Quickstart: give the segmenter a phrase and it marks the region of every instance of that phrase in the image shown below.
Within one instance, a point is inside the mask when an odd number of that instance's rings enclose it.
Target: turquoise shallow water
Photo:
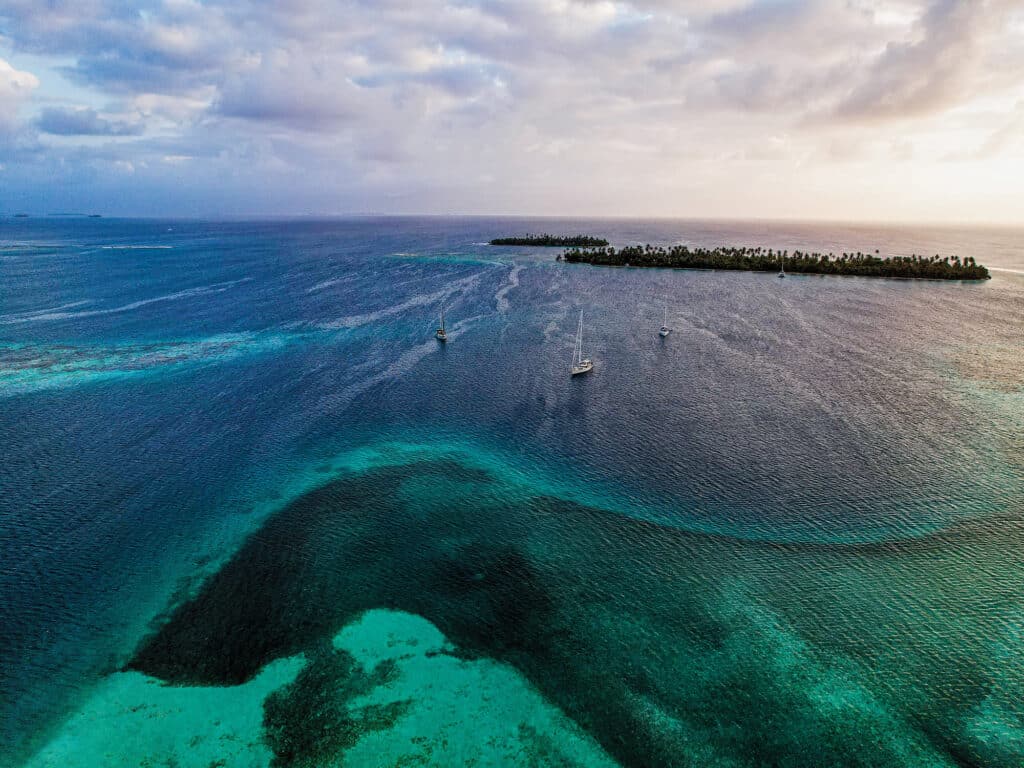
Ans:
[[[1009,270],[972,285],[704,272],[609,270],[555,264],[552,252],[483,247],[490,236],[566,228],[635,241],[960,253],[1004,270],[1022,269],[1018,233],[685,222],[538,222],[472,219],[370,219],[322,222],[7,221],[0,250],[0,438],[10,457],[0,474],[0,762],[12,765],[564,765],[1020,765],[1024,756],[1024,515],[1024,277]],[[576,314],[583,306],[596,371],[584,380],[566,375]],[[451,343],[439,348],[431,332],[439,302],[447,304]],[[656,337],[666,303],[675,333]]]

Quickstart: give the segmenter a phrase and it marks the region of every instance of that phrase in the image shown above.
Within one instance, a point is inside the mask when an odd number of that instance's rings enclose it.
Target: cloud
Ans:
[[[0,58],[0,130],[5,126],[9,129],[13,126],[19,109],[30,97],[32,93],[39,85],[39,80],[31,73],[17,70],[6,60]]]
[[[932,113],[955,105],[986,86],[986,72],[978,70],[986,45],[1000,31],[1012,3],[1002,0],[933,0],[918,20],[915,40],[888,42],[883,52],[872,60],[859,84],[836,106],[836,116],[855,118],[899,118]]]
[[[249,66],[232,74],[223,81],[212,110],[215,115],[257,122],[289,125],[301,130],[321,131],[337,129],[340,123],[355,116],[356,111],[353,85],[330,68],[319,66],[293,51],[278,49],[261,56]]]
[[[99,115],[95,110],[85,108],[45,108],[35,122],[36,127],[44,133],[62,136],[137,136],[143,132],[143,124],[109,120]]]
[[[0,33],[13,63],[25,52],[66,76],[71,92],[34,115],[25,108],[36,79],[4,62],[0,68],[0,119],[24,138],[17,157],[0,147],[0,160],[29,179],[64,173],[99,179],[119,162],[131,163],[133,183],[180,188],[180,173],[207,174],[195,182],[210,185],[209,199],[248,191],[265,178],[263,205],[321,198],[325,207],[373,197],[375,208],[399,199],[407,206],[499,210],[509,206],[610,203],[621,194],[657,203],[721,198],[759,173],[789,178],[796,196],[803,178],[832,168],[891,163],[894,147],[915,147],[899,154],[910,169],[921,167],[956,130],[962,146],[986,148],[977,161],[1011,156],[1021,146],[992,127],[1011,124],[1012,105],[1024,97],[1024,13],[1015,0],[488,0],[350,0],[342,4],[323,0],[139,0],[8,0],[0,5]],[[107,112],[67,108],[66,102],[94,103],[105,98]],[[39,132],[64,138],[38,147],[27,139]],[[199,157],[203,162],[166,162],[166,158]]]

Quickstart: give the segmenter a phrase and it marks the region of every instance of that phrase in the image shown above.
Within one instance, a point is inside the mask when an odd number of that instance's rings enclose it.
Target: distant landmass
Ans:
[[[640,245],[617,249],[609,247],[571,248],[558,257],[570,263],[586,263],[595,265],[667,268],[687,268],[756,271],[783,271],[804,274],[819,274],[898,278],[960,280],[982,280],[991,278],[988,269],[976,263],[973,257],[907,256],[882,257],[875,253],[850,252],[841,254],[780,250],[767,248],[725,247],[691,249],[682,245],[665,248],[660,246]]]
[[[490,241],[490,245],[499,246],[529,246],[552,247],[602,247],[608,245],[608,241],[603,238],[584,235],[558,236],[544,234],[542,235],[529,235],[518,237],[497,238]]]

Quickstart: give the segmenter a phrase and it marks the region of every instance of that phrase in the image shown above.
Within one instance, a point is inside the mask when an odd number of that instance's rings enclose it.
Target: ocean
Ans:
[[[1022,766],[1024,762],[1024,230],[728,221],[392,217],[244,221],[53,218],[0,219],[0,766],[605,765],[646,766]],[[605,235],[614,245],[645,243],[975,256],[994,276],[980,283],[593,267],[556,262],[557,249],[486,246],[490,238],[540,232]],[[592,374],[568,376],[580,310]],[[442,304],[450,341],[433,338]],[[672,334],[657,336],[667,307]]]

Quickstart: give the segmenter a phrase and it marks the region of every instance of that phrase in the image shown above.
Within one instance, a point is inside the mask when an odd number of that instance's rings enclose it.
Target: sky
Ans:
[[[111,215],[210,216],[377,213],[712,217],[1024,224],[1024,0],[491,0],[347,0],[139,0],[0,0],[0,213],[95,212]]]

